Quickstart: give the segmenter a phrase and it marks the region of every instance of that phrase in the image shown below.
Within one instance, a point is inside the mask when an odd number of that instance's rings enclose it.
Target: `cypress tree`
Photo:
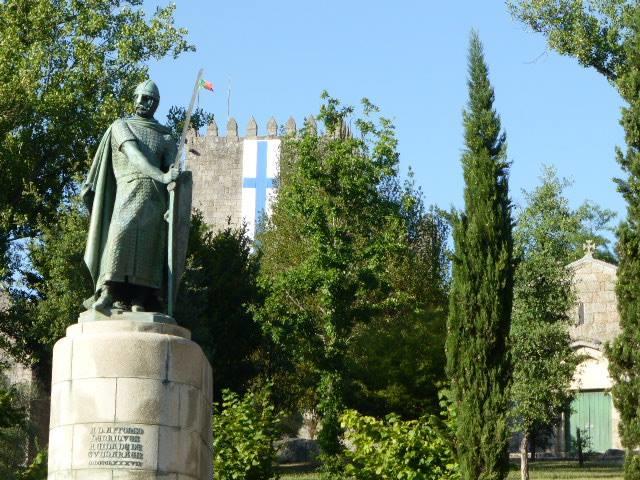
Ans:
[[[465,212],[453,214],[454,253],[447,344],[447,371],[451,384],[451,392],[457,417],[456,426],[457,455],[463,480],[496,480],[505,478],[508,470],[508,427],[507,423],[508,387],[511,369],[506,340],[510,328],[513,291],[513,250],[511,206],[508,194],[508,162],[506,158],[506,136],[501,130],[500,119],[493,107],[494,92],[490,83],[481,43],[476,32],[471,33],[469,52],[469,100],[463,115],[466,147],[462,159],[465,188],[464,192]]]
[[[619,189],[627,203],[627,219],[619,226],[617,250],[619,256],[618,279],[616,289],[620,319],[621,332],[612,345],[608,346],[607,352],[610,362],[609,370],[614,382],[612,390],[614,404],[619,411],[621,420],[619,428],[622,443],[627,449],[625,465],[625,480],[640,480],[640,456],[637,451],[640,446],[640,267],[640,70],[640,7],[635,6],[626,18],[628,22],[628,39],[623,46],[628,64],[616,81],[620,93],[627,105],[622,111],[621,123],[624,127],[627,151],[618,150],[618,161],[622,168],[628,175],[626,180],[617,180]]]

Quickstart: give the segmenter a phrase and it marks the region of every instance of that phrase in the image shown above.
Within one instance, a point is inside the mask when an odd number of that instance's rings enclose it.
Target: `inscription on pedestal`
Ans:
[[[119,468],[142,468],[144,457],[144,437],[145,433],[144,428],[135,426],[120,425],[116,426],[94,425],[89,429],[88,460],[88,465],[93,466],[101,466]]]

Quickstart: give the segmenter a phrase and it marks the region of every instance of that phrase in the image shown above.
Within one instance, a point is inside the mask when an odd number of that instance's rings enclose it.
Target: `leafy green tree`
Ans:
[[[229,390],[222,391],[222,403],[214,405],[213,430],[214,471],[216,480],[267,480],[278,477],[274,468],[275,460],[275,441],[279,438],[281,417],[277,412],[271,400],[271,386],[268,384],[262,387],[250,390],[242,397]]]
[[[511,350],[514,369],[511,395],[513,407],[512,414],[516,430],[522,433],[520,448],[521,462],[521,478],[525,480],[529,479],[528,454],[530,443],[536,434],[547,430],[556,424],[572,399],[570,384],[579,359],[572,349],[568,330],[569,324],[569,313],[575,301],[572,272],[567,267],[575,247],[575,242],[583,228],[579,213],[571,210],[562,192],[567,183],[558,179],[553,169],[545,168],[541,185],[529,193],[525,192],[526,205],[518,217],[517,227],[514,234],[515,253],[519,261],[515,273],[513,315],[511,329]]]
[[[167,115],[167,125],[171,128],[173,136],[179,139],[186,119],[186,111],[185,107],[171,106]],[[214,114],[208,112],[201,108],[195,108],[192,113],[190,120],[190,127],[198,133],[203,127],[207,127],[214,119]]]
[[[50,385],[51,359],[54,343],[64,335],[66,328],[77,321],[79,313],[83,311],[82,302],[92,294],[92,281],[83,261],[84,248],[88,226],[88,216],[76,201],[71,205],[61,208],[54,222],[42,224],[39,238],[30,242],[25,252],[29,260],[19,271],[22,281],[11,290],[12,303],[9,309],[0,316],[0,331],[4,333],[0,338],[3,347],[21,362],[33,366],[36,378],[46,391]]]
[[[18,480],[46,480],[48,477],[48,457],[47,450],[41,450],[36,456],[33,462],[23,471],[19,474]]]
[[[262,364],[258,355],[263,343],[260,327],[253,319],[248,307],[258,302],[257,278],[258,258],[251,253],[250,243],[244,227],[234,228],[230,226],[217,233],[212,232],[203,221],[201,213],[197,212],[193,215],[186,270],[178,295],[175,317],[179,324],[191,330],[193,339],[202,347],[214,370],[214,400],[221,401],[223,389],[230,389],[238,393],[244,392],[259,372]]]
[[[493,107],[494,92],[490,83],[481,43],[476,32],[471,33],[469,53],[469,100],[464,114],[465,146],[462,162],[465,185],[464,193],[465,211],[452,214],[454,247],[447,344],[447,373],[451,383],[452,398],[457,417],[456,428],[458,462],[463,480],[495,480],[505,478],[508,468],[507,444],[509,432],[507,421],[508,403],[508,389],[511,367],[506,338],[510,329],[514,271],[511,208],[508,189],[508,163],[506,157],[506,136],[501,132],[500,119]]]
[[[352,343],[349,349],[347,374],[349,385],[346,398],[346,404],[364,414],[382,417],[393,412],[407,419],[416,419],[428,413],[438,414],[438,387],[445,379],[444,366],[446,362],[444,348],[446,333],[446,317],[448,297],[448,278],[449,266],[446,247],[449,229],[445,218],[434,208],[424,212],[419,208],[408,217],[416,222],[417,227],[409,238],[410,251],[403,266],[393,280],[396,289],[410,293],[415,300],[416,310],[392,317],[383,316],[372,318],[368,323],[359,325],[354,329]],[[410,187],[404,192],[414,197]]]
[[[317,136],[309,127],[300,138],[289,138],[284,141],[281,156],[281,175],[277,202],[260,238],[262,254],[259,282],[266,294],[264,305],[257,310],[258,318],[277,344],[291,355],[295,364],[305,369],[314,378],[317,410],[321,417],[322,427],[319,437],[327,468],[335,472],[335,460],[341,451],[339,418],[345,407],[348,364],[352,340],[358,328],[376,318],[388,318],[388,325],[394,325],[392,319],[420,308],[413,291],[401,288],[399,282],[410,258],[408,238],[409,225],[403,213],[403,206],[395,195],[402,187],[396,188],[398,157],[393,127],[387,119],[374,119],[375,108],[364,100],[364,117],[354,123],[362,136],[352,136],[344,126],[353,110],[326,95],[319,117],[324,123],[327,135]],[[413,201],[400,194],[409,210]]]
[[[507,0],[507,4],[514,16],[527,25],[534,31],[541,33],[546,37],[551,48],[561,54],[575,57],[583,66],[593,68],[612,82],[616,82],[633,69],[633,47],[634,39],[633,24],[638,21],[637,17],[639,7],[633,2],[626,0]]]
[[[157,9],[151,17],[145,15],[141,0],[93,0],[80,2],[69,0],[7,0],[0,3],[0,112],[0,168],[3,172],[3,187],[0,193],[0,254],[5,257],[10,245],[22,238],[38,236],[39,227],[55,219],[61,200],[74,189],[77,177],[84,174],[101,135],[112,121],[130,110],[134,86],[148,76],[147,61],[171,55],[175,57],[194,48],[185,41],[186,30],[175,27],[173,18],[175,5]],[[0,273],[9,274],[5,260]]]
[[[193,215],[186,271],[178,296],[176,319],[182,325],[192,330],[193,338],[200,344],[216,370],[216,393],[218,398],[221,389],[226,388],[242,391],[256,372],[258,363],[251,357],[261,344],[260,329],[253,321],[247,306],[257,301],[257,258],[251,254],[249,244],[243,229],[228,228],[214,235],[204,223],[200,214]],[[17,358],[35,367],[36,375],[44,387],[48,386],[51,367],[50,362],[53,346],[84,309],[81,302],[92,294],[92,282],[83,260],[88,222],[88,217],[83,207],[75,203],[58,212],[57,222],[42,228],[42,236],[28,246],[29,268],[22,271],[24,288],[12,293],[14,302],[8,315],[0,316],[0,327],[18,341],[5,340],[3,346]]]
[[[627,203],[627,219],[619,226],[617,251],[619,258],[617,293],[622,332],[607,350],[610,363],[610,373],[615,383],[612,391],[614,404],[620,413],[620,432],[622,444],[626,447],[625,480],[640,480],[640,455],[635,453],[640,445],[640,418],[637,413],[640,408],[640,355],[636,340],[640,334],[640,175],[638,168],[640,160],[640,39],[640,4],[626,0],[581,1],[573,0],[509,0],[508,4],[517,18],[547,38],[550,47],[562,54],[575,57],[583,66],[593,68],[610,81],[627,104],[622,110],[621,123],[625,131],[626,151],[618,149],[617,158],[627,178],[617,180],[618,188]]]
[[[3,366],[0,366],[0,478],[8,480],[20,480],[25,470],[24,464],[29,455],[34,433],[29,419],[28,408],[30,397],[29,387],[25,385],[10,385],[7,378],[3,374]]]

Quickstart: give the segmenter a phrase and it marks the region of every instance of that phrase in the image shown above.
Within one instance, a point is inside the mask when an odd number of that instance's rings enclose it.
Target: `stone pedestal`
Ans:
[[[200,347],[190,340],[190,331],[176,325],[162,322],[171,321],[170,317],[156,314],[122,313],[99,319],[94,312],[84,312],[79,323],[68,328],[66,337],[56,343],[53,358],[48,480],[210,480],[212,476],[211,426],[212,370]]]

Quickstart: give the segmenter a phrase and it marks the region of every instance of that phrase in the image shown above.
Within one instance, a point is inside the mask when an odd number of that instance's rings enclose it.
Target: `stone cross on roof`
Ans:
[[[594,251],[595,251],[596,247],[595,242],[594,244],[593,240],[589,239],[583,244],[583,248],[585,252],[585,256],[592,257]]]

